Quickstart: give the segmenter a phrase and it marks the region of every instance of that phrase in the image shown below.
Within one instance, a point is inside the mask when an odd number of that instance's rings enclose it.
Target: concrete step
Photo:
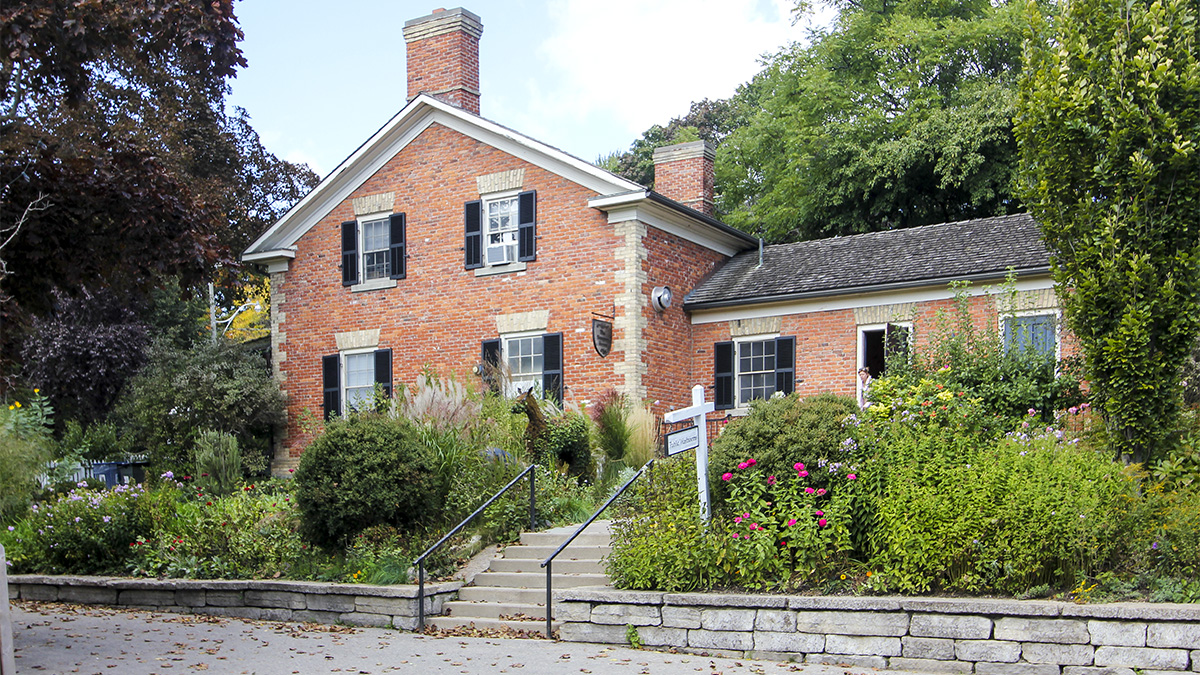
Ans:
[[[564,560],[599,560],[610,553],[611,549],[608,545],[578,545],[578,540],[575,541],[555,558],[555,565]],[[533,559],[539,562],[545,559],[557,548],[557,543],[553,546],[517,545],[509,546],[503,550],[504,559]]]
[[[459,589],[458,596],[460,601],[467,601],[475,603],[484,603],[488,602],[518,604],[544,604],[546,597],[545,588],[522,588],[484,587],[469,586]]]
[[[544,590],[546,576],[544,572],[489,572],[480,573],[474,581],[476,587],[539,588]],[[603,574],[563,574],[553,573],[553,588],[565,588],[583,586],[598,586],[607,585],[609,581],[607,576]]]
[[[553,563],[553,574],[605,574],[604,564],[598,560],[565,560],[556,558]],[[501,558],[492,560],[489,568],[490,572],[524,572],[545,574],[544,568],[540,568],[540,560],[531,558]]]
[[[497,602],[470,602],[458,600],[446,602],[444,606],[446,615],[462,618],[488,618],[515,617],[519,616],[531,619],[545,619],[545,613],[544,604]]]
[[[546,624],[544,618],[540,621],[532,620],[504,620],[493,618],[475,618],[446,616],[428,617],[426,623],[440,629],[446,630],[461,627],[470,627],[481,630],[493,630],[508,629],[541,634],[545,633]],[[558,622],[552,622],[552,629],[557,630],[559,626]]]
[[[551,552],[570,536],[570,532],[558,533],[549,531],[545,532],[525,532],[520,535],[520,544],[527,546],[549,546]],[[576,546],[609,546],[611,541],[609,533],[603,532],[593,533],[590,529],[581,534],[568,547],[567,551]]]

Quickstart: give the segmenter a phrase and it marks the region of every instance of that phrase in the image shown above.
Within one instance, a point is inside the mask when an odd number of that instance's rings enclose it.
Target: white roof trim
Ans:
[[[711,226],[686,213],[668,207],[650,198],[650,191],[641,189],[635,192],[601,196],[589,200],[588,205],[606,212],[610,223],[638,220],[649,225],[727,256],[732,256],[748,248],[745,239]]]
[[[429,96],[421,95],[411,101],[382,128],[322,180],[320,184],[253,242],[243,255],[243,261],[265,252],[289,247],[433,123],[438,123],[577,183],[600,194],[637,190],[644,191],[643,187],[552,147]]]
[[[691,324],[701,324],[828,311],[851,309],[885,304],[920,303],[953,299],[956,291],[943,282],[920,288],[860,293],[848,292],[817,297],[776,302],[756,302],[749,300],[737,306],[709,309],[690,310]],[[1047,275],[1015,280],[1014,285],[1016,291],[1037,290],[1054,287],[1053,279]],[[969,296],[994,295],[1002,291],[995,286],[983,285],[972,285],[962,290]],[[998,275],[995,281],[1004,282],[1003,275]]]

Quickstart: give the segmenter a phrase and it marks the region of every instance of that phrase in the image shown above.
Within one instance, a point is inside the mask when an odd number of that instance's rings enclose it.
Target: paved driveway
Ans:
[[[49,603],[15,602],[13,608],[17,671],[22,675],[38,673],[125,675],[209,673],[271,675],[426,673],[508,673],[516,675],[622,674],[639,675],[648,673],[763,674],[801,672],[811,675],[837,675],[872,672],[865,669],[799,665],[781,662],[724,659],[598,645],[526,639],[426,636],[386,629],[255,621]]]

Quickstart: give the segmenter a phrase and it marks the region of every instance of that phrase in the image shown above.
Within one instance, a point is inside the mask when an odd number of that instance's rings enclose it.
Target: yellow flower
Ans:
[[[40,391],[40,389],[36,388],[32,391],[36,394],[38,394]]]
[[[14,410],[15,408],[15,406],[14,405],[10,405],[9,408],[10,410]]]
[[[14,404],[16,408],[20,408],[21,406],[20,402],[18,401],[17,400]]]
[[[845,580],[846,579],[846,575],[845,574],[841,574],[840,577],[841,580]]]

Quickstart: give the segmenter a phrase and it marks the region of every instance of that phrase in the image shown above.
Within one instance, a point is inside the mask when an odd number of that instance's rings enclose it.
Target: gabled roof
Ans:
[[[420,95],[412,100],[385,125],[336,168],[315,188],[250,245],[243,255],[243,260],[257,262],[294,256],[294,244],[305,233],[428,127],[435,122],[564,177],[602,195],[644,190],[642,186],[510,129],[426,95]]]
[[[923,285],[946,283],[952,280],[997,278],[1013,267],[1018,273],[1048,272],[1051,258],[1043,243],[1039,226],[1028,214],[1010,215],[765,247],[760,267],[758,251],[743,252],[734,257],[684,297],[684,308],[690,310]]]

